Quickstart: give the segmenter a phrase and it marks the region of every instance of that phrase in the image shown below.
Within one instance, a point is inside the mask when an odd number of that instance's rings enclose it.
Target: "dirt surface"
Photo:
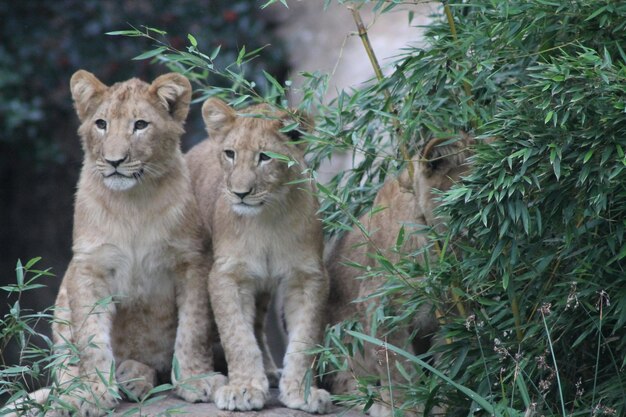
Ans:
[[[202,403],[190,404],[177,397],[170,395],[158,401],[140,406],[138,403],[125,403],[121,404],[113,415],[117,417],[128,416],[154,416],[183,415],[186,417],[307,417],[315,415],[301,411],[289,409],[282,406],[277,399],[278,393],[277,389],[271,389],[271,398],[263,410],[251,412],[229,411],[220,410],[212,403]],[[351,410],[346,410],[336,406],[332,413],[324,415],[330,417],[340,416],[345,417],[364,417],[364,414]]]

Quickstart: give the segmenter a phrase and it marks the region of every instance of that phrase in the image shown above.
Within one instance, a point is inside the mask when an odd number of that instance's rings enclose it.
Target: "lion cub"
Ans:
[[[330,397],[326,391],[312,387],[306,399],[303,379],[312,362],[304,351],[316,345],[321,334],[322,316],[328,293],[328,279],[322,262],[323,240],[321,224],[316,218],[318,205],[311,182],[291,183],[302,179],[301,171],[305,168],[304,150],[280,132],[288,115],[274,112],[267,105],[246,108],[247,117],[239,115],[220,99],[209,99],[203,104],[202,113],[210,138],[195,146],[187,155],[194,192],[198,199],[207,240],[213,243],[214,262],[209,278],[209,290],[212,306],[228,366],[229,384],[216,390],[214,400],[218,408],[232,410],[262,409],[268,394],[268,379],[264,371],[264,353],[258,345],[263,344],[262,330],[254,332],[270,293],[277,292],[288,334],[288,343],[282,375],[279,383],[280,399],[287,407],[322,413],[330,407]],[[298,163],[294,166],[274,158],[275,154],[287,155]]]
[[[470,154],[468,148],[474,140],[462,133],[460,140],[450,144],[442,144],[447,140],[433,139],[424,148],[420,155],[420,160],[413,163],[413,179],[406,168],[399,177],[388,180],[378,192],[373,205],[378,211],[362,216],[359,220],[369,234],[368,240],[357,227],[342,237],[328,253],[326,264],[331,284],[328,313],[330,325],[346,320],[361,319],[368,334],[373,326],[371,312],[367,310],[380,299],[368,299],[385,283],[380,277],[361,278],[363,271],[347,264],[354,263],[368,267],[375,267],[378,250],[393,262],[398,260],[398,253],[394,249],[401,226],[405,228],[405,239],[400,253],[408,254],[428,244],[425,234],[419,232],[419,224],[438,228],[442,226],[432,212],[439,204],[438,197],[434,190],[447,190],[468,170],[467,159]],[[356,356],[352,362],[353,373],[343,372],[333,376],[331,391],[336,395],[356,390],[355,377],[379,375],[382,387],[404,380],[393,361],[401,359],[389,353],[389,365],[377,353],[377,347],[365,346],[364,356]],[[423,353],[429,348],[431,335],[437,328],[437,321],[427,306],[413,321],[412,325],[407,328],[400,328],[388,335],[379,330],[379,337],[385,337],[389,343],[416,353]],[[372,416],[392,416],[392,410],[384,405],[374,404],[369,411]],[[383,400],[389,400],[387,393],[382,391]],[[387,378],[390,371],[392,382]],[[358,299],[367,301],[353,302]]]
[[[78,408],[80,416],[99,416],[115,405],[119,387],[131,397],[141,398],[156,384],[157,374],[172,372],[172,357],[177,360],[179,373],[172,376],[178,394],[188,401],[209,401],[214,389],[226,382],[222,375],[211,376],[212,367],[212,358],[209,354],[210,313],[205,279],[202,275],[203,261],[197,204],[193,196],[188,172],[179,145],[191,98],[191,85],[183,75],[172,73],[158,77],[151,85],[134,78],[108,87],[89,72],[78,70],[70,80],[71,92],[81,124],[79,130],[85,155],[76,195],[73,240],[73,257],[62,282],[57,300],[53,332],[55,345],[69,352],[68,341],[77,347],[79,354],[78,364],[71,364],[57,375],[57,383],[69,384],[76,375],[85,383],[78,395],[70,393],[64,400]],[[110,387],[103,381],[115,381]]]

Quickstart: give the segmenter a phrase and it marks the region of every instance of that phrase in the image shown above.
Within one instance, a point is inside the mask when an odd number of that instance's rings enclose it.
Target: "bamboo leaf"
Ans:
[[[148,51],[147,51],[131,59],[136,60],[143,60],[147,59],[152,58],[162,53],[168,49],[165,47],[159,47],[152,50]]]
[[[190,43],[193,47],[197,47],[198,43],[196,39],[193,35],[189,34],[187,36]]]

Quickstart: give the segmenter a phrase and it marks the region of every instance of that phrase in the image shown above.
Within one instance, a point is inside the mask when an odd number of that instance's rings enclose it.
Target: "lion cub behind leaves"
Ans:
[[[448,190],[468,169],[469,146],[475,141],[462,132],[460,139],[452,143],[445,139],[431,139],[420,153],[420,161],[413,162],[412,179],[408,169],[404,170],[398,178],[390,178],[380,189],[373,204],[376,209],[372,214],[363,215],[359,221],[369,233],[369,239],[356,227],[336,242],[334,248],[328,247],[326,264],[330,277],[331,287],[328,312],[330,325],[357,318],[362,321],[368,334],[374,326],[371,307],[381,299],[372,297],[385,282],[381,277],[362,277],[365,272],[348,264],[354,263],[367,267],[375,268],[377,264],[376,257],[379,251],[394,263],[399,259],[398,253],[394,250],[401,227],[405,229],[405,239],[399,252],[406,254],[415,252],[428,244],[426,233],[419,231],[418,227],[429,226],[440,230],[443,226],[432,211],[440,204],[435,190]],[[385,387],[405,381],[395,362],[402,359],[370,345],[366,345],[364,355],[355,355],[352,364],[352,373],[342,372],[331,377],[331,390],[335,395],[357,390],[356,377],[379,376],[380,385]],[[426,305],[409,326],[396,328],[393,333],[387,334],[378,328],[377,336],[385,339],[389,343],[415,353],[424,353],[430,346],[432,334],[438,326],[434,315]],[[369,410],[371,416],[393,416],[392,410],[385,404],[373,404]],[[382,401],[389,403],[390,399],[386,390],[381,388]],[[402,397],[396,388],[394,395],[396,405],[400,405]]]
[[[169,373],[172,369],[172,356],[178,361],[177,375],[172,374],[177,393],[189,401],[209,401],[214,389],[226,382],[222,375],[198,376],[212,372],[212,359],[209,355],[210,313],[205,279],[202,275],[203,262],[197,205],[193,196],[188,173],[179,145],[191,98],[191,85],[183,75],[172,73],[158,77],[152,84],[133,79],[107,87],[91,73],[81,70],[73,75],[70,84],[76,110],[81,123],[79,130],[85,155],[75,202],[73,242],[73,257],[62,282],[57,300],[53,332],[55,345],[69,353],[68,341],[76,346],[79,353],[79,364],[70,364],[57,375],[57,384],[69,384],[76,375],[85,383],[78,394],[70,393],[60,398],[78,409],[80,416],[100,416],[113,406],[121,393],[140,399],[156,384],[157,373]],[[104,381],[114,381],[109,387]]]
[[[269,296],[277,291],[288,334],[288,343],[282,375],[279,383],[280,399],[287,407],[322,413],[327,411],[331,404],[328,392],[312,387],[306,399],[304,377],[313,360],[303,351],[315,346],[321,334],[322,314],[328,294],[328,279],[322,262],[323,240],[321,224],[316,217],[318,207],[313,185],[302,180],[301,171],[305,169],[304,150],[279,131],[289,119],[288,115],[275,112],[265,105],[246,108],[244,117],[219,99],[210,99],[203,104],[202,113],[210,137],[192,149],[187,155],[195,195],[199,202],[207,240],[213,243],[214,262],[209,278],[209,291],[216,322],[227,360],[229,384],[216,390],[214,400],[218,408],[232,410],[262,409],[267,397],[269,388],[265,370],[273,371],[269,352],[263,352],[260,346],[264,344],[263,329],[257,324],[263,321]],[[285,155],[298,162],[291,167],[274,154]]]

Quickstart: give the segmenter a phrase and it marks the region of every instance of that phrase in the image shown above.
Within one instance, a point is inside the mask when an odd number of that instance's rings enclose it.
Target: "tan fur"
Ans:
[[[212,359],[209,355],[210,310],[205,282],[198,208],[192,193],[189,175],[179,148],[179,143],[191,96],[191,86],[185,77],[172,73],[159,77],[151,84],[133,79],[107,87],[86,71],[80,70],[71,79],[71,90],[81,123],[79,130],[85,154],[76,196],[73,239],[73,257],[62,282],[56,304],[54,339],[59,351],[70,352],[62,346],[68,341],[78,348],[79,362],[57,376],[58,383],[65,384],[77,374],[88,386],[75,398],[65,398],[80,409],[79,415],[99,416],[115,405],[119,384],[139,399],[155,385],[157,373],[170,373],[174,355],[180,367],[179,380],[174,380],[178,394],[188,401],[208,401],[214,389],[225,382],[224,376],[209,376],[187,381],[191,377],[212,372]],[[107,388],[96,372],[117,382]],[[98,127],[99,119],[107,124],[105,130]],[[135,124],[139,119],[148,122],[145,126]],[[119,163],[117,169],[108,161],[124,161]],[[115,378],[109,374],[111,369],[116,369]],[[112,302],[101,302],[110,297]]]
[[[461,140],[448,145],[441,146],[444,141],[434,139],[428,143],[421,154],[419,160],[413,163],[413,179],[409,169],[404,170],[399,177],[388,180],[379,191],[373,204],[373,208],[383,210],[362,216],[359,220],[369,234],[369,239],[356,227],[337,242],[333,250],[328,252],[326,264],[331,284],[329,303],[329,324],[333,324],[355,318],[361,320],[367,333],[372,327],[371,308],[376,301],[352,302],[373,294],[384,283],[381,278],[358,278],[365,274],[362,270],[346,265],[348,261],[368,267],[376,267],[377,263],[372,256],[379,251],[393,262],[398,260],[398,253],[411,253],[427,244],[426,236],[419,232],[420,225],[442,227],[432,212],[439,203],[434,190],[448,190],[467,169],[466,159],[469,154],[468,147],[472,140],[463,134]],[[389,352],[389,364],[383,350],[366,344],[364,357],[355,357],[352,364],[353,374],[346,372],[340,373],[332,378],[332,393],[339,394],[352,391],[357,387],[353,376],[380,375],[382,385],[388,386],[387,365],[391,373],[392,381],[400,382],[404,380],[398,372],[394,362],[401,359]],[[437,323],[430,309],[424,308],[409,328],[400,329],[387,336],[387,342],[415,353],[422,353],[428,349],[432,332],[436,329]],[[383,416],[393,415],[388,407],[376,404],[370,408],[370,415]],[[396,244],[399,231],[404,225],[406,238],[402,247],[397,251],[392,250]],[[410,335],[414,330],[418,335],[410,341]],[[383,390],[383,399],[389,399]],[[415,259],[418,263],[424,259]]]
[[[322,261],[323,239],[321,225],[316,216],[318,204],[314,195],[314,186],[311,182],[288,183],[302,178],[301,172],[305,169],[303,150],[289,141],[286,135],[279,133],[286,115],[276,113],[265,106],[249,107],[242,112],[252,114],[263,114],[262,118],[241,116],[220,100],[210,99],[203,104],[203,117],[210,137],[192,149],[187,155],[194,191],[199,202],[207,241],[213,242],[214,262],[209,278],[209,289],[213,310],[228,364],[229,384],[215,392],[215,403],[219,408],[233,410],[262,409],[268,394],[268,384],[262,350],[262,332],[254,326],[262,321],[266,294],[277,293],[283,312],[289,337],[282,375],[279,383],[280,399],[286,406],[312,412],[325,412],[330,404],[329,393],[313,387],[305,400],[303,379],[313,360],[303,352],[318,343],[321,331],[321,312],[325,307],[328,291],[328,280]],[[290,157],[298,163],[289,169],[286,163],[275,159],[261,160],[261,152],[274,152]]]

